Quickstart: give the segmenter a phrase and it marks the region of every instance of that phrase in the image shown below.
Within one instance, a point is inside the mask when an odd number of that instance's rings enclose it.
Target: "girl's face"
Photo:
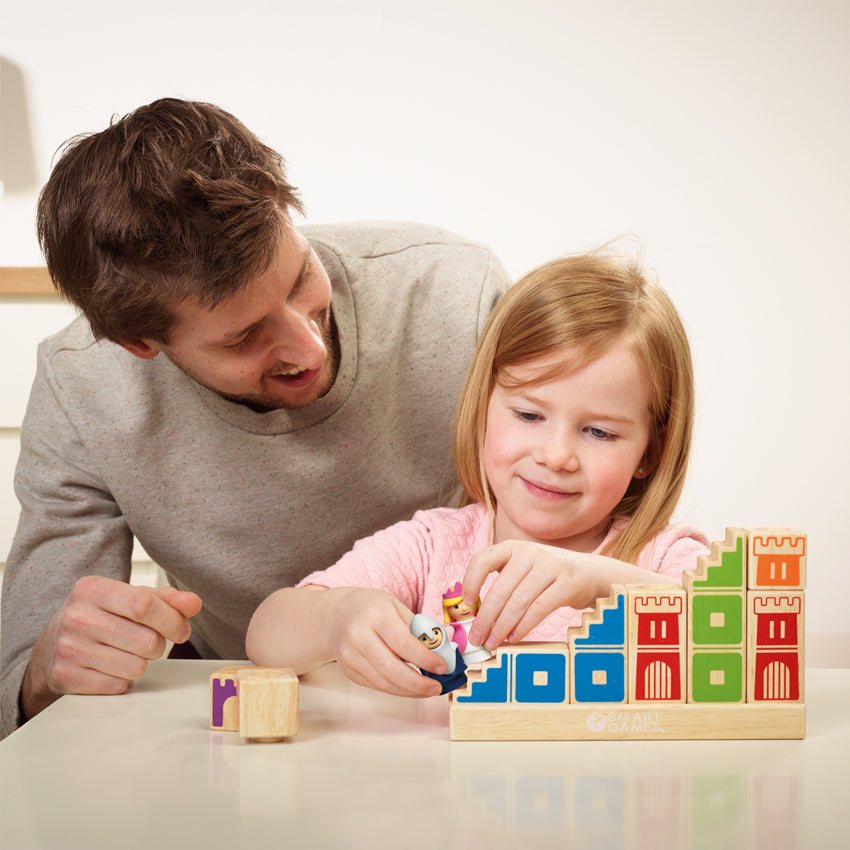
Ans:
[[[530,540],[580,551],[592,551],[602,542],[613,510],[623,497],[633,477],[644,477],[648,472],[646,455],[651,434],[650,385],[639,361],[629,347],[619,343],[585,366],[542,383],[530,383],[534,376],[557,358],[545,358],[510,372],[512,378],[521,381],[518,389],[508,389],[497,382],[490,397],[484,445],[484,463],[487,479],[496,499],[495,540],[516,539]]]

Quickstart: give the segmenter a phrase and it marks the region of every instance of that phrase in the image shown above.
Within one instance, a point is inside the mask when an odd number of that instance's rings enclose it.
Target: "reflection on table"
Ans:
[[[802,741],[449,742],[447,698],[413,701],[381,694],[348,683],[334,664],[301,678],[301,728],[297,737],[279,744],[253,744],[233,732],[213,732],[208,729],[209,676],[222,662],[163,661],[152,665],[148,674],[123,697],[65,697],[0,745],[2,772],[2,848],[261,847],[465,848],[472,847],[780,848],[850,846],[845,800],[850,772],[850,669],[807,671],[807,738]]]

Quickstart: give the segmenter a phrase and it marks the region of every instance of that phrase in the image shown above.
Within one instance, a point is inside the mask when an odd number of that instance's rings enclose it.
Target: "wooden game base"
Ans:
[[[450,738],[455,741],[582,740],[602,740],[801,739],[805,737],[805,703],[715,704],[680,704],[661,707],[653,704],[588,704],[551,707],[538,705],[523,707],[513,703],[508,710],[504,705],[461,704],[453,700],[450,707]]]

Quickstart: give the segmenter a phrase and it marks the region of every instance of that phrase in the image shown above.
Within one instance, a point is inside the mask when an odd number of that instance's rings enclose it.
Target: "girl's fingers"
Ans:
[[[468,572],[475,583],[469,590],[470,597],[478,593],[488,570],[500,573],[489,587],[470,629],[469,642],[480,644],[493,651],[504,642],[520,640],[555,610],[572,602],[575,596],[575,578],[569,553],[546,546],[519,541],[506,541],[484,551],[471,560]],[[464,584],[464,597],[467,598],[466,578]]]
[[[505,641],[509,643],[515,643],[522,640],[529,632],[537,626],[550,614],[561,606],[559,599],[559,592],[555,586],[551,585],[538,596],[534,604],[528,608],[515,626],[507,634]]]
[[[504,603],[497,597],[500,607],[490,624],[486,621],[481,624],[481,629],[484,634],[484,645],[492,651],[507,640],[524,625],[524,621],[539,624],[553,609],[548,608],[549,600],[552,594],[548,593],[552,583],[550,577],[543,573],[531,570],[530,565],[525,565],[512,576],[509,583],[506,569],[493,585],[504,584],[504,590],[498,596],[505,595]],[[493,591],[492,587],[487,594],[488,601]],[[524,635],[531,629],[525,629]],[[478,624],[477,617],[474,625]]]
[[[443,672],[446,664],[418,641],[410,632],[407,620],[412,618],[413,614],[394,600],[390,600],[395,611],[388,616],[365,620],[361,618],[360,623],[371,623],[371,629],[357,629],[340,648],[338,659],[347,677],[356,683],[395,695],[411,697],[425,697],[439,694],[440,687],[438,683],[422,674],[407,663],[411,662],[433,672]]]
[[[481,596],[481,590],[488,575],[492,572],[501,572],[511,559],[511,549],[510,542],[503,542],[492,546],[475,554],[470,560],[462,582],[464,602],[474,610]],[[471,643],[482,644],[498,614],[510,594],[511,590],[507,582],[503,583],[504,573],[491,585],[486,598],[477,612],[469,636]]]
[[[360,654],[339,660],[348,678],[358,684],[398,696],[415,697],[425,697],[439,694],[440,690],[439,684],[423,675],[403,661],[388,646],[373,648],[368,654]]]
[[[474,554],[468,563],[462,582],[464,601],[471,606],[475,604],[480,597],[482,587],[488,575],[492,572],[501,570],[510,559],[511,555],[510,542],[505,541],[489,547]]]
[[[483,644],[493,652],[496,645],[489,645],[488,641],[492,642],[493,629],[499,618],[503,616],[506,607],[510,606],[520,582],[524,576],[502,573],[490,587],[469,631],[469,641],[474,644]]]

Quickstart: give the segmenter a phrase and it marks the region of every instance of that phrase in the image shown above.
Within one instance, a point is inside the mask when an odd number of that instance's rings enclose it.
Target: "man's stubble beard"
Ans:
[[[228,401],[245,406],[255,412],[264,413],[276,410],[297,410],[306,408],[327,394],[333,386],[339,366],[339,345],[335,322],[331,313],[323,331],[322,337],[328,353],[325,366],[329,366],[329,373],[326,379],[326,386],[320,386],[318,394],[309,400],[302,403],[294,403],[274,398],[272,394],[262,389],[258,393],[240,394],[228,394],[208,383],[172,355],[167,355],[172,362],[191,379],[215,394]],[[259,381],[263,382],[266,376],[277,372],[282,364],[278,364],[265,372]],[[322,379],[320,374],[316,380]]]

